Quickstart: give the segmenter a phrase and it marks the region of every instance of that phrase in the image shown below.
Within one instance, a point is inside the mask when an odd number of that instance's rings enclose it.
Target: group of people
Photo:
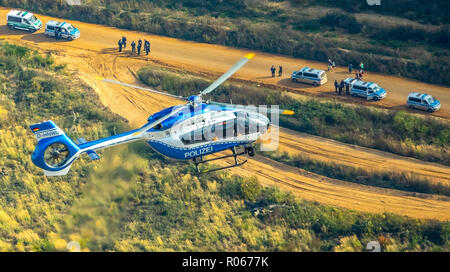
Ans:
[[[337,93],[342,96],[342,92],[344,91],[344,87],[347,95],[349,95],[350,91],[350,85],[342,80],[340,83],[336,80],[334,82],[335,89],[335,93]],[[364,64],[361,62],[359,65],[359,70],[355,72],[355,78],[358,80],[362,80],[364,72]],[[352,73],[353,69],[353,64],[350,63],[348,66],[348,72],[351,73]]]
[[[358,80],[362,80],[362,78],[364,74],[364,64],[361,62],[359,65],[359,71],[356,71],[355,74],[355,78]],[[353,67],[353,66],[354,65],[350,64],[349,63],[348,68],[349,73],[352,73]]]
[[[272,77],[275,77],[276,69],[274,65],[272,65],[270,69],[271,71]],[[278,77],[281,77],[282,75],[283,70],[282,66],[279,66],[278,71]]]
[[[135,41],[132,41],[131,46],[131,55],[133,55],[137,53],[138,56],[140,56],[143,43],[141,39],[140,38],[138,42],[136,45]],[[122,49],[125,49],[127,45],[127,39],[124,35],[118,42],[119,52],[122,52]],[[147,56],[150,52],[150,42],[146,40],[144,40],[144,50],[146,53]]]
[[[335,80],[334,83],[335,89],[335,93],[337,93],[341,96],[343,91],[345,87],[345,90],[346,94],[349,95],[350,93],[350,85],[342,80],[339,84],[337,80]]]

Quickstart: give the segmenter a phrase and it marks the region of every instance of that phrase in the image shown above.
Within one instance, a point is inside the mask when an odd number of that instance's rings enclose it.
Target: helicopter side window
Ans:
[[[180,136],[181,141],[186,145],[195,144],[212,140],[212,137],[210,140],[208,133],[208,129],[206,128],[202,129],[198,129],[184,134]],[[208,128],[211,129],[211,127]]]
[[[236,127],[235,129],[236,123],[235,119],[231,120],[229,120],[225,122],[223,122],[222,127],[222,137],[220,137],[224,139],[228,138],[231,138],[236,136]],[[217,133],[216,134],[217,136]]]

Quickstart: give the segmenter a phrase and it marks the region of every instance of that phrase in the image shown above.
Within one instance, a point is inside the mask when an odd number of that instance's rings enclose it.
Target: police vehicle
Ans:
[[[327,78],[326,73],[325,71],[307,67],[304,67],[303,69],[296,71],[293,72],[291,76],[292,81],[305,83],[312,84],[315,86],[323,85],[327,82]]]
[[[363,97],[367,99],[368,100],[372,100],[377,101],[381,99],[385,98],[387,93],[385,89],[381,88],[378,84],[371,82],[367,82],[359,80],[352,78],[348,78],[344,80],[345,83],[350,85],[350,93],[352,96],[359,97]]]
[[[80,37],[80,31],[72,25],[68,23],[51,20],[51,21],[47,22],[46,24],[45,31],[45,35],[52,37],[56,36],[55,35],[56,31],[59,31],[60,35],[60,39],[61,38],[69,40],[73,40],[76,39]]]
[[[432,97],[431,95],[418,93],[417,92],[413,92],[408,95],[407,104],[409,108],[414,109],[418,109],[425,110],[429,112],[434,112],[438,110],[441,106],[440,102]]]
[[[32,33],[33,33],[42,28],[42,22],[34,16],[34,14],[26,11],[16,10],[11,10],[7,15],[7,26],[11,29],[18,29],[28,31]]]

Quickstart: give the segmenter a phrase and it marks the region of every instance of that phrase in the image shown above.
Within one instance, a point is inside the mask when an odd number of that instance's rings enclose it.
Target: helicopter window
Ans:
[[[236,132],[235,125],[235,119],[224,122],[223,121],[222,130],[222,135],[223,139],[234,137],[235,137]]]
[[[192,131],[184,134],[180,136],[181,141],[186,145],[199,143],[209,141],[213,139],[212,135],[209,132],[211,131],[211,127],[205,127],[205,128]]]
[[[253,126],[251,127],[248,119],[246,119],[240,118],[242,119],[237,119],[237,136],[243,135],[247,135],[255,132]]]

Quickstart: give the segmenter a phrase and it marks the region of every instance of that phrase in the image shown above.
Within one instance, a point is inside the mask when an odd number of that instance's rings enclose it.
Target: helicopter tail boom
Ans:
[[[139,130],[135,130],[102,139],[89,142],[82,138],[78,139],[76,143],[69,138],[53,121],[46,121],[41,123],[32,125],[30,127],[38,141],[38,143],[31,157],[34,164],[44,170],[45,175],[50,176],[59,176],[66,175],[69,171],[72,163],[83,153],[87,153],[92,160],[97,160],[100,158],[95,151],[96,150],[141,139],[142,135]]]

